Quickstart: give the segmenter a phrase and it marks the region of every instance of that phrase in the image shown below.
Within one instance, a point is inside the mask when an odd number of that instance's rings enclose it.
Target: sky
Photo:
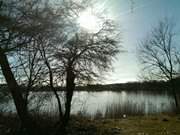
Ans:
[[[122,43],[120,44],[123,46],[123,50],[124,50],[128,51],[124,53],[121,53],[118,55],[116,60],[112,63],[113,69],[107,73],[104,74],[105,78],[101,79],[104,81],[98,83],[121,83],[134,81],[138,81],[141,79],[139,78],[141,71],[141,66],[138,60],[137,47],[139,44],[147,35],[152,29],[152,28],[158,24],[158,22],[166,17],[173,19],[173,20],[176,24],[177,29],[180,33],[180,0],[97,0],[97,7],[102,8],[106,10],[109,16],[110,16],[119,24],[121,32],[122,33],[120,38],[121,38]],[[86,19],[85,24],[87,21]]]
[[[100,0],[102,2],[98,3],[105,8],[110,16],[111,16],[117,21],[120,26],[121,34],[122,32],[121,39],[122,43],[121,44],[123,47],[127,52],[126,53],[122,53],[118,55],[116,60],[113,63],[113,70],[109,72],[105,75],[105,79],[104,83],[121,83],[135,81],[141,80],[139,76],[141,72],[141,67],[138,60],[137,47],[139,44],[147,35],[152,29],[152,28],[158,24],[158,22],[166,17],[172,19],[176,24],[176,28],[180,30],[180,0],[133,0],[134,1],[132,4],[132,0]]]

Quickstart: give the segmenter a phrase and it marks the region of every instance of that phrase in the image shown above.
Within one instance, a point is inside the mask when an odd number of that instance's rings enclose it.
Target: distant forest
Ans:
[[[167,91],[171,89],[171,87],[169,81],[159,81],[153,80],[155,81],[151,81],[135,82],[120,83],[114,84],[104,84],[106,85],[99,84],[83,86],[80,86],[76,87],[76,90],[83,91],[83,90],[88,91]],[[180,90],[180,78],[178,78],[174,80],[175,87],[177,91],[177,93],[180,93],[178,90],[179,88]]]
[[[78,91],[91,91],[89,92],[98,91],[117,91],[115,92],[122,91],[149,91],[153,92],[155,91],[157,92],[166,91],[170,90],[171,86],[172,85],[168,82],[170,81],[165,81],[161,80],[161,81],[154,80],[152,81],[134,82],[121,83],[111,84],[91,84],[84,86],[76,86],[75,90]],[[37,87],[33,89],[31,90],[35,92],[46,91],[51,91],[49,86],[40,86],[42,87]],[[177,89],[180,89],[180,78],[175,78],[174,81],[175,87],[177,91],[177,93],[180,93],[180,91]],[[56,87],[56,90],[59,91],[64,91],[65,89],[65,87]],[[5,84],[1,84],[0,87],[0,89],[7,89],[7,85]],[[23,89],[23,86],[22,87]]]

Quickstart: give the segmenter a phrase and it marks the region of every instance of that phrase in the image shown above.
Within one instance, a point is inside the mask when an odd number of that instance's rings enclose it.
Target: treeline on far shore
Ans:
[[[116,92],[121,91],[155,91],[159,92],[164,91],[171,91],[171,87],[172,89],[170,82],[166,81],[159,81],[153,80],[155,81],[151,81],[135,82],[120,83],[112,84],[104,84],[106,85],[99,84],[83,86],[80,86],[76,87],[76,90],[79,91],[118,91]],[[176,89],[177,93],[180,93],[179,88],[180,90],[180,78],[174,80],[174,88]]]
[[[75,90],[78,91],[90,91],[88,92],[97,91],[117,91],[115,92],[122,91],[157,91],[158,92],[162,91],[166,91],[171,90],[171,86],[169,82],[167,81],[159,81],[153,80],[155,81],[151,81],[135,82],[120,83],[112,84],[89,84],[85,86],[76,86]],[[37,92],[46,91],[50,91],[50,87],[48,86],[35,86],[31,91]],[[176,79],[174,79],[174,86],[177,92],[180,93],[180,91],[177,89],[180,89],[180,78]],[[0,90],[7,89],[7,88],[6,84],[1,84],[0,86]],[[59,91],[65,91],[65,87],[56,87],[56,90]]]

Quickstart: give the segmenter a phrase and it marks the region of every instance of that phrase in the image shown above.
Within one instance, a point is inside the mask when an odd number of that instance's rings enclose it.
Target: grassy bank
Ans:
[[[178,115],[170,115],[172,116],[164,115],[157,115],[155,116],[138,116],[128,117],[120,119],[99,119],[93,120],[85,118],[79,117],[72,117],[67,130],[69,135],[180,135],[180,116]],[[19,124],[17,118],[13,116],[2,116],[1,114],[0,123],[0,135],[12,135],[10,134],[19,135],[20,133]],[[38,118],[39,123],[44,130],[44,131],[50,135],[53,130],[53,126],[54,122],[52,119],[43,117],[45,118]]]
[[[152,116],[144,117],[146,116],[140,117],[136,117],[138,116],[133,117],[129,117],[124,119],[111,120],[107,120],[106,122],[108,126],[112,126],[121,129],[121,135],[180,135],[180,117],[178,116],[168,116],[160,115],[158,116]],[[106,125],[105,123],[104,126]]]

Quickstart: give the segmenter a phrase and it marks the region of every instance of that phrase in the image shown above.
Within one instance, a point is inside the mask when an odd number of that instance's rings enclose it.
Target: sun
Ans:
[[[91,10],[87,10],[79,14],[79,17],[77,21],[80,27],[86,30],[86,31],[93,32],[97,32],[100,28],[100,19],[96,16],[93,14]]]

